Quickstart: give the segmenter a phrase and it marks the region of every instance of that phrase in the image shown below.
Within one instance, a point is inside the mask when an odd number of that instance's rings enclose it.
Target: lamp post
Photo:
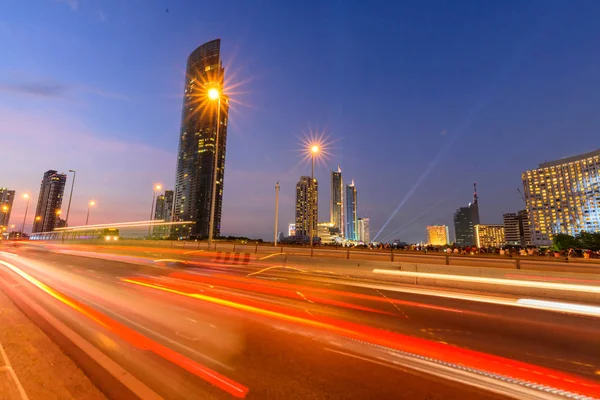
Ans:
[[[152,203],[151,207],[150,220],[154,220],[154,206],[156,194],[157,191],[161,190],[161,188],[162,188],[160,184],[156,184],[153,188],[153,192]],[[150,238],[151,234],[151,229],[152,225],[150,224],[148,228],[148,238]]]
[[[278,200],[280,187],[279,182],[277,182],[275,187],[276,197],[275,217],[274,232],[274,246],[277,246],[278,216]]]
[[[215,205],[216,199],[218,158],[220,123],[221,97],[221,94],[218,88],[213,87],[209,89],[207,93],[209,100],[213,101],[217,101],[217,112],[215,136],[215,145],[213,169],[213,174],[211,194],[211,203],[208,238],[208,243],[209,249],[212,244],[214,228],[214,223]]]
[[[29,201],[30,197],[28,194],[24,194],[22,198],[26,199],[26,208],[24,217],[21,230],[21,235],[25,234],[24,233],[24,228],[28,211]]]
[[[86,219],[85,225],[87,226],[89,221],[90,210],[92,206],[96,206],[94,205],[96,204],[94,200],[92,200],[88,202],[88,207]]]
[[[314,169],[315,157],[319,152],[320,148],[317,144],[311,146],[310,150],[311,154],[311,179],[309,187],[310,193],[311,193],[310,198],[310,217],[309,221],[310,225],[310,240],[311,254],[312,256],[312,251],[314,236],[313,228],[315,215],[315,200]]]
[[[74,170],[70,170],[68,171],[73,173],[73,177],[71,189],[70,194],[67,211],[65,221],[65,227],[69,226],[68,225],[68,222],[70,210],[71,203],[73,191],[76,175],[76,171]]]

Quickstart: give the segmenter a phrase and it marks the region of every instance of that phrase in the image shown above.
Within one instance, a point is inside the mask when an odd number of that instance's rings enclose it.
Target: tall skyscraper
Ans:
[[[528,215],[526,210],[521,210],[517,213],[507,213],[503,214],[503,222],[506,244],[511,245],[515,245],[524,247],[532,244],[531,241],[531,233],[529,223]]]
[[[12,211],[13,203],[15,195],[15,191],[0,187],[0,235],[5,227],[7,232],[9,229],[9,224],[10,216]]]
[[[157,197],[156,202],[154,217],[155,220],[162,220],[166,222],[172,222],[173,196],[174,192],[171,190],[165,190],[165,193]],[[170,226],[157,226],[153,228],[154,236],[168,237],[171,231]]]
[[[497,248],[502,246],[506,243],[505,240],[505,233],[503,225],[477,224],[474,227],[475,245],[479,248],[495,247]]]
[[[343,183],[341,169],[339,165],[337,171],[331,171],[331,188],[330,211],[330,221],[333,225],[343,236],[344,232],[344,217],[343,194]]]
[[[345,207],[346,221],[346,225],[345,232],[347,240],[357,240],[357,229],[356,231],[357,223],[357,192],[353,179],[350,184],[346,186],[345,197],[346,203]]]
[[[370,243],[370,222],[369,218],[365,217],[361,218],[357,218],[357,240],[360,241],[364,242],[366,244]]]
[[[296,204],[295,227],[295,237],[310,236],[310,225],[311,219],[313,226],[313,235],[317,237],[318,211],[318,183],[315,178],[311,183],[311,177],[307,176],[302,176],[296,187]]]
[[[539,164],[539,168],[527,171],[522,174],[526,203],[531,231],[532,241],[534,245],[550,245],[554,235],[561,233],[576,235],[582,231],[591,232],[600,231],[600,149],[596,151],[576,156]]]
[[[467,207],[462,207],[457,210],[454,215],[454,223],[456,243],[459,246],[471,246],[476,245],[474,230],[475,225],[479,224],[478,196],[476,189],[476,184],[474,184],[474,193],[473,202],[469,203]]]
[[[188,58],[187,65],[176,175],[174,217],[178,221],[191,221],[195,223],[187,230],[177,235],[185,238],[190,236],[204,238],[208,237],[211,206],[215,155],[217,149],[217,171],[214,222],[214,236],[220,235],[222,210],[222,204],[228,121],[229,99],[222,93],[225,73],[220,56],[220,38],[204,44],[193,51]],[[221,99],[211,99],[208,92],[217,89]],[[218,125],[218,143],[216,143]]]
[[[444,225],[435,225],[433,226],[427,226],[428,244],[436,246],[443,246],[449,243],[449,233],[448,226]]]
[[[46,232],[54,230],[59,219],[58,213],[61,209],[65,186],[67,177],[66,174],[60,174],[53,170],[48,170],[44,175],[41,184],[32,233],[41,232]]]

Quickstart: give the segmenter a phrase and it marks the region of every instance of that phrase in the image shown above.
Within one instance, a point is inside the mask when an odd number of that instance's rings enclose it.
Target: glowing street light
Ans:
[[[87,226],[88,225],[90,212],[91,207],[95,206],[96,204],[97,203],[93,200],[92,200],[88,202],[88,208],[87,212],[86,221],[85,225]]]
[[[219,155],[218,153],[219,145],[220,122],[221,100],[221,94],[218,88],[213,87],[208,90],[207,95],[210,100],[217,101],[216,125],[214,146],[215,150],[214,153],[213,174],[211,194],[211,203],[208,238],[208,243],[209,249],[212,244],[214,228],[214,224],[215,206],[216,200],[218,159]]]
[[[162,188],[163,187],[159,184],[155,184],[153,188],[153,194],[151,207],[150,220],[154,220],[155,218],[154,207],[156,195],[156,192],[161,190]],[[149,225],[148,230],[148,235],[150,238],[151,230],[151,225]]]
[[[27,216],[29,203],[30,198],[29,194],[24,194],[23,197],[26,201],[26,208],[24,217],[21,230],[21,234],[25,233],[24,232],[24,228]]]
[[[320,146],[315,143],[310,146],[311,162],[311,178],[309,188],[311,194],[310,199],[310,217],[309,221],[310,225],[309,231],[310,241],[310,247],[313,247],[314,236],[315,212],[315,199],[316,197],[314,181],[314,171],[315,159],[318,155],[320,150]]]

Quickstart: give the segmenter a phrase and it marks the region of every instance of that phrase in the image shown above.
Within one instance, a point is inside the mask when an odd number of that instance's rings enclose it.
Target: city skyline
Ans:
[[[597,104],[598,82],[591,72],[600,66],[593,41],[598,29],[591,17],[599,7],[591,4],[586,14],[554,4],[545,8],[547,22],[532,24],[498,4],[490,10],[476,3],[455,6],[471,10],[471,17],[456,15],[464,31],[451,33],[434,23],[430,36],[393,41],[387,24],[370,25],[364,37],[348,23],[362,14],[354,3],[345,7],[340,21],[316,20],[314,32],[307,37],[296,15],[301,11],[299,7],[267,5],[259,16],[246,4],[232,10],[219,4],[208,7],[229,17],[225,20],[202,19],[202,24],[194,23],[193,3],[169,13],[148,6],[146,19],[138,20],[136,6],[103,6],[107,21],[97,21],[88,3],[73,11],[59,2],[48,2],[33,10],[18,3],[8,5],[9,20],[0,18],[6,68],[0,71],[0,135],[7,138],[7,164],[20,165],[25,154],[30,155],[27,164],[0,183],[17,191],[11,221],[21,221],[26,206],[20,196],[26,192],[36,199],[39,174],[50,168],[78,171],[69,225],[84,225],[88,199],[97,199],[103,208],[93,215],[98,222],[146,220],[154,181],[172,188],[186,58],[198,45],[217,36],[223,39],[223,54],[232,55],[225,65],[243,86],[236,98],[241,102],[229,128],[227,155],[227,184],[223,206],[223,233],[266,238],[272,237],[273,183],[281,181],[280,215],[291,215],[294,207],[293,188],[299,176],[308,170],[295,159],[297,137],[312,129],[328,132],[336,141],[329,167],[344,164],[344,172],[361,183],[361,213],[370,217],[373,237],[393,214],[382,236],[412,242],[425,240],[424,225],[452,223],[452,214],[472,181],[478,181],[487,196],[480,220],[491,223],[502,223],[502,214],[523,208],[515,188],[522,186],[519,175],[544,161],[589,152],[600,121],[590,104]],[[419,6],[391,6],[369,11],[368,15],[416,29],[445,14],[460,12],[444,6],[430,12]],[[375,78],[364,79],[364,64],[349,61],[363,40],[374,44],[383,69]],[[137,26],[125,44],[129,50],[113,57],[123,33],[115,15]],[[109,70],[92,74],[91,61],[99,57],[112,60]],[[568,132],[570,140],[556,147],[545,139]],[[578,16],[579,29],[565,32],[567,16]],[[388,50],[404,46],[412,56],[410,62]],[[315,59],[327,58],[330,53],[333,59],[316,71],[310,67]],[[571,93],[567,96],[548,96],[536,89],[543,82],[551,93]],[[315,177],[325,183],[330,168],[316,168]],[[32,62],[22,67],[33,53],[44,59],[44,65]],[[582,50],[574,54],[564,43],[576,41]],[[310,5],[326,15],[333,5]],[[520,6],[525,14],[540,11],[532,5]],[[500,152],[491,151],[503,143],[516,143]],[[49,19],[61,20],[60,28],[43,23]],[[373,140],[361,140],[365,132],[377,132]],[[320,196],[328,197],[329,185],[322,185]],[[147,61],[142,68],[130,68],[142,59]],[[531,52],[547,54],[540,58],[528,57]],[[51,43],[77,43],[63,48]],[[322,207],[318,220],[328,219]],[[314,45],[323,37],[330,38],[320,46]],[[272,39],[276,52],[264,43]],[[61,151],[46,151],[59,143]],[[492,40],[497,46],[479,46]],[[31,228],[31,211],[25,230]],[[476,56],[480,63],[469,63]]]

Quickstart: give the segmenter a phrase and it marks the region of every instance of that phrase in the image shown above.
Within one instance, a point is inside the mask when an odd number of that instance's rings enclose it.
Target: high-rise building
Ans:
[[[0,235],[5,227],[8,232],[10,216],[12,211],[13,203],[15,195],[15,191],[0,187]]]
[[[187,64],[182,116],[177,163],[175,194],[174,219],[178,221],[192,221],[193,223],[187,231],[178,233],[179,237],[208,237],[209,229],[215,157],[215,150],[217,150],[217,165],[214,222],[214,236],[220,235],[222,210],[222,203],[227,134],[229,98],[222,94],[225,73],[220,56],[220,38],[204,44],[193,51],[188,58]],[[217,128],[218,126],[218,142],[216,144]],[[212,93],[220,95],[212,97]]]
[[[66,174],[60,174],[53,170],[45,172],[41,183],[32,233],[52,231],[57,226],[57,222],[61,208],[67,176]]]
[[[155,220],[161,220],[167,222],[172,222],[172,215],[174,192],[171,190],[165,190],[165,193],[157,197],[156,202],[154,217]],[[170,226],[157,226],[153,228],[154,236],[168,237],[170,232]]]
[[[343,236],[344,230],[344,217],[343,194],[343,183],[341,169],[339,165],[337,171],[331,171],[331,188],[330,211],[330,221],[333,225]]]
[[[433,226],[427,226],[427,230],[428,242],[429,245],[439,246],[443,246],[449,244],[449,233],[448,226],[444,225],[435,225]]]
[[[505,232],[505,240],[507,245],[515,245],[525,247],[532,244],[531,241],[531,231],[530,231],[528,215],[526,210],[521,210],[517,213],[507,213],[503,214],[503,224]]]
[[[522,177],[532,239],[532,243],[536,245],[550,245],[554,235],[561,233],[576,235],[582,231],[591,232],[600,231],[600,149],[596,151],[580,155],[540,164],[538,169],[524,171]]]
[[[357,192],[353,179],[350,184],[346,185],[345,198],[346,202],[345,207],[346,224],[345,233],[347,239],[357,241],[357,232],[356,228],[357,224]]]
[[[302,176],[296,187],[296,201],[295,224],[295,237],[310,236],[310,232],[311,220],[313,227],[313,236],[317,236],[318,212],[318,183],[316,179],[312,179],[308,176]]]
[[[504,225],[477,224],[474,227],[475,240],[475,244],[478,248],[497,247],[495,248],[501,247],[506,244],[505,239]]]
[[[467,207],[462,207],[457,210],[454,215],[454,224],[456,245],[461,246],[471,246],[475,245],[474,225],[479,224],[478,196],[476,189],[476,184],[474,184],[474,193],[473,202],[469,203]]]
[[[370,227],[369,218],[364,217],[362,218],[358,218],[357,221],[357,240],[367,244],[368,243],[370,243]]]

